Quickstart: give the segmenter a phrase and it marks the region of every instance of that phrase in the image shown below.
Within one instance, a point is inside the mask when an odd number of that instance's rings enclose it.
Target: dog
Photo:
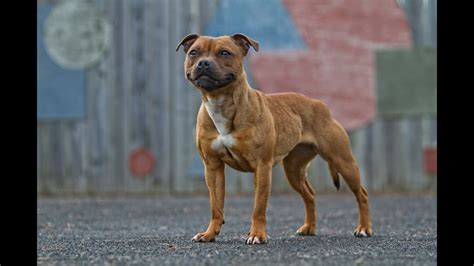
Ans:
[[[315,192],[307,178],[307,171],[310,161],[319,155],[327,162],[335,186],[339,191],[339,175],[343,178],[355,196],[359,210],[359,222],[354,232],[355,236],[372,236],[372,230],[367,191],[361,184],[359,170],[346,131],[332,116],[327,106],[323,102],[295,93],[283,93],[265,94],[249,86],[243,64],[244,59],[250,48],[259,51],[259,43],[243,34],[238,33],[230,36],[213,37],[190,34],[184,37],[177,45],[176,52],[182,46],[185,53],[184,70],[185,78],[201,92],[202,103],[197,115],[196,136],[196,145],[204,165],[205,179],[209,191],[211,212],[211,218],[206,231],[196,234],[191,240],[198,242],[213,242],[224,224],[225,164],[239,171],[254,173],[254,205],[252,221],[245,244],[260,244],[267,243],[266,227],[266,210],[271,189],[271,179],[272,169],[277,163],[282,162],[286,176],[292,188],[298,192],[304,200],[306,211],[305,223],[295,232],[299,235],[315,235],[316,219]]]

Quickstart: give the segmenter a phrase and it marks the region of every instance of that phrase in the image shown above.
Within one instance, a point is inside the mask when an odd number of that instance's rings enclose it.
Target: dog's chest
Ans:
[[[237,144],[237,139],[233,135],[231,131],[232,125],[232,121],[224,115],[224,99],[220,98],[216,98],[212,99],[208,99],[204,106],[217,130],[218,134],[211,144],[211,148],[219,154],[222,161],[236,170],[248,172],[253,170],[252,169],[247,160],[239,151]]]
[[[216,99],[209,99],[209,101],[205,103],[205,107],[219,134],[216,139],[214,139],[211,145],[212,148],[217,151],[223,151],[226,147],[230,148],[235,144],[235,140],[230,131],[230,120],[224,116],[223,111],[223,98],[218,98]]]

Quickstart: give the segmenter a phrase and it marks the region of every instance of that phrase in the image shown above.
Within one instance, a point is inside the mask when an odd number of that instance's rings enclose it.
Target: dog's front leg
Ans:
[[[210,198],[211,215],[211,219],[208,227],[206,231],[199,233],[194,236],[192,240],[198,242],[210,242],[214,241],[216,236],[219,234],[221,227],[224,222],[224,208],[225,186],[224,164],[220,160],[211,161],[205,162],[205,177],[206,183],[208,187]]]
[[[246,244],[263,244],[267,242],[266,231],[266,210],[271,189],[271,175],[272,165],[268,163],[269,164],[263,164],[258,166],[255,172],[254,180],[255,190],[255,195],[253,216],[252,223],[248,237],[246,240]]]

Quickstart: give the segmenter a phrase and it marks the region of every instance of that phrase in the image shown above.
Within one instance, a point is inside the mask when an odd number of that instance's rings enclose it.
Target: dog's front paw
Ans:
[[[296,235],[304,236],[315,235],[315,226],[310,226],[309,224],[305,224],[299,228],[296,232]]]
[[[261,232],[259,233],[255,233],[253,234],[249,233],[245,243],[249,245],[262,244],[266,244],[267,242],[267,238],[265,232]]]
[[[197,234],[192,238],[193,243],[194,242],[214,242],[216,234],[206,232],[202,232]]]
[[[358,225],[354,232],[354,236],[359,237],[368,237],[372,236],[372,230],[370,226],[366,226]]]

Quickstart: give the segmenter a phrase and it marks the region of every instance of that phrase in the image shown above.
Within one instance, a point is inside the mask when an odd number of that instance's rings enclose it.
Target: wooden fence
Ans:
[[[191,0],[104,0],[97,2],[113,25],[113,38],[111,47],[98,64],[88,69],[86,75],[86,118],[79,120],[37,121],[37,176],[39,193],[94,193],[107,192],[174,193],[207,191],[203,176],[189,170],[197,161],[197,153],[194,142],[196,114],[200,104],[200,94],[184,80],[183,67],[184,53],[175,53],[175,45],[182,37],[191,32],[202,32],[218,0],[195,1]],[[434,190],[436,177],[429,176],[423,172],[423,148],[436,143],[436,117],[405,116],[396,118],[378,118],[364,128],[349,132],[354,152],[360,165],[363,183],[372,191]],[[156,161],[153,173],[145,177],[135,177],[130,171],[128,165],[129,153],[138,148],[146,148],[154,154]],[[310,178],[317,191],[335,191],[325,162],[318,158],[310,166]],[[253,192],[253,176],[227,169],[226,188],[229,193]],[[272,191],[279,192],[291,190],[283,174],[281,165],[274,168]],[[54,3],[57,1],[38,1],[38,3]]]

